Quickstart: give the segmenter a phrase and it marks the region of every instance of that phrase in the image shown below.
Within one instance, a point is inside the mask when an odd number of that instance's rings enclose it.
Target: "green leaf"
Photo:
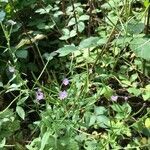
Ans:
[[[98,40],[97,44],[100,46],[106,43],[107,41],[107,39],[106,38],[102,38]]]
[[[144,23],[139,23],[134,21],[133,23],[129,23],[127,26],[127,32],[130,34],[137,34],[141,33],[144,29],[145,27]]]
[[[146,128],[150,128],[150,118],[147,118],[145,121],[145,126]]]
[[[122,113],[124,111],[122,106],[118,104],[114,104],[110,106],[112,107],[111,108],[115,111],[119,113]]]
[[[77,34],[75,29],[73,30],[71,30],[69,37],[69,38],[72,37],[76,36]]]
[[[79,22],[78,25],[78,31],[81,33],[85,28],[85,24],[83,22]]]
[[[3,83],[1,81],[0,83],[0,87],[3,87]]]
[[[1,0],[1,2],[6,2],[7,4],[8,0]]]
[[[70,33],[69,29],[65,28],[62,30],[64,36],[65,35],[69,35]]]
[[[126,114],[130,114],[132,110],[130,105],[128,103],[124,103],[123,105],[123,109],[125,113]]]
[[[57,50],[58,54],[59,52],[59,57],[65,56],[77,50],[78,50],[75,46],[71,45],[67,45]]]
[[[141,94],[141,90],[133,87],[134,88],[129,88],[126,90],[130,93],[135,95],[133,96],[139,96]]]
[[[71,19],[68,24],[68,27],[74,25],[75,25],[76,21],[75,23],[75,18],[71,18]]]
[[[150,93],[145,93],[143,94],[142,95],[142,96],[145,101],[149,99],[150,97]]]
[[[17,106],[16,109],[16,111],[20,117],[24,120],[25,116],[25,112],[23,108],[21,106]]]
[[[91,115],[90,118],[89,126],[90,126],[94,125],[96,120],[96,116],[95,115]]]
[[[62,31],[63,35],[58,39],[62,40],[66,40],[70,38],[70,31],[66,28],[65,27]]]
[[[28,55],[28,51],[26,50],[18,50],[16,51],[16,55],[19,59],[20,58],[26,59]]]
[[[4,148],[6,142],[6,138],[2,138],[4,139],[0,142],[0,148]]]
[[[70,150],[79,150],[79,148],[78,144],[74,139],[70,139],[67,145],[67,149]]]
[[[144,90],[144,93],[142,95],[143,99],[146,100],[150,99],[150,83],[148,86],[147,84]]]
[[[57,53],[56,52],[48,53],[47,52],[43,54],[43,57],[48,61],[52,60],[55,55],[56,57]]]
[[[45,147],[48,142],[48,140],[50,136],[50,132],[48,131],[44,133],[43,137],[42,137],[40,150],[44,150]]]
[[[110,125],[110,121],[109,118],[104,115],[101,115],[97,116],[97,122],[99,126],[99,127],[106,128]]]
[[[113,89],[110,88],[112,87],[106,86],[103,87],[103,93],[104,91],[103,95],[104,93],[105,98],[109,99],[113,94]]]
[[[134,38],[133,41],[132,41],[130,46],[133,51],[134,51],[137,56],[147,60],[149,61],[150,59],[150,48],[149,50],[150,44],[150,40],[147,38]]]
[[[80,49],[87,48],[96,47],[98,45],[97,41],[98,43],[99,39],[98,37],[90,37],[86,39],[84,39],[84,40],[80,42],[79,47]]]
[[[45,14],[49,13],[49,12],[53,7],[50,5],[47,6],[47,7],[43,9],[44,8],[41,8],[35,11],[37,13],[41,14]]]
[[[89,15],[83,15],[79,17],[79,21],[82,21],[89,20],[90,16],[89,18]]]
[[[44,23],[39,23],[37,26],[38,29],[45,29],[46,30],[51,29],[56,25],[53,23],[46,24]]]
[[[87,150],[98,150],[97,145],[98,145],[97,142],[99,141],[95,140],[85,140],[84,149]]]
[[[131,74],[130,81],[132,82],[136,80],[138,78],[138,74],[136,73],[132,75]]]
[[[4,148],[6,142],[6,138],[3,138],[2,142],[1,140],[0,143],[0,148]]]
[[[150,4],[149,0],[144,0],[144,6],[147,7],[150,5]]]
[[[21,105],[22,104],[28,99],[29,95],[26,96],[20,99],[17,103],[17,105]]]
[[[132,38],[133,37],[117,37],[119,38],[114,40],[116,45],[121,46],[127,45],[131,42]]]
[[[91,112],[87,111],[86,113],[85,111],[84,117],[86,125],[89,126],[90,121],[91,117]]]
[[[4,11],[2,11],[4,10],[0,11],[0,22],[2,22],[4,20],[5,16],[6,15]]]
[[[8,90],[5,92],[15,91],[16,90],[20,90],[20,88],[22,85],[22,83],[18,84],[13,83],[13,85],[12,83],[9,87],[8,85]]]
[[[122,104],[124,105],[114,104],[110,107],[115,111],[119,113],[128,114],[132,113],[131,112],[131,106],[127,103]]]
[[[98,106],[95,106],[94,111],[96,115],[101,115],[107,112],[106,108],[102,106],[96,107]]]
[[[75,140],[79,142],[84,142],[82,141],[86,140],[86,135],[83,133],[79,133],[81,134],[77,134],[75,137]]]
[[[63,36],[62,36],[58,39],[63,40],[67,40],[71,37],[69,35],[65,35]]]

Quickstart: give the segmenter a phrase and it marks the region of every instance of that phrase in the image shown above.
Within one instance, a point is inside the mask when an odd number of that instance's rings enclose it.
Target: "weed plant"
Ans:
[[[150,50],[149,25],[150,11],[150,1],[148,0],[80,0],[32,0],[28,1],[24,0],[1,0],[0,3],[0,100],[0,149],[5,150],[131,150],[150,150]]]

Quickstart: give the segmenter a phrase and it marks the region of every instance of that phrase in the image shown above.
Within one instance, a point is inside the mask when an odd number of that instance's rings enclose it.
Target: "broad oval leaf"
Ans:
[[[104,128],[108,128],[106,127],[110,126],[110,121],[108,117],[104,115],[100,115],[98,116],[97,117],[97,123],[100,127]]]
[[[83,15],[79,17],[79,21],[82,21],[89,20],[90,16],[89,18],[89,15]]]
[[[0,11],[0,22],[2,22],[4,20],[5,16],[6,15],[4,11],[2,11],[4,10]]]
[[[94,125],[96,120],[96,116],[95,115],[91,115],[90,117],[89,126],[90,126]]]
[[[4,148],[4,147],[6,143],[6,139],[5,136],[1,142],[0,140],[0,148]]]
[[[24,120],[25,116],[25,112],[23,108],[21,106],[17,106],[16,109],[16,111],[20,117]]]
[[[0,83],[0,87],[3,87],[3,83],[1,81]]]
[[[55,55],[56,57],[57,53],[56,52],[48,53],[47,52],[43,54],[43,58],[44,58],[48,61],[52,60]]]
[[[86,39],[84,39],[84,40],[80,42],[79,47],[80,49],[87,48],[96,47],[98,44],[99,38],[97,37],[90,37]]]
[[[85,29],[85,24],[83,22],[79,22],[78,25],[78,29],[80,33]]]
[[[141,33],[144,29],[145,26],[144,23],[140,23],[134,22],[133,23],[129,23],[127,26],[127,32],[132,35],[133,34],[137,34]]]
[[[28,55],[28,51],[26,50],[19,50],[17,52],[16,50],[16,55],[19,59],[20,58],[26,59]]]
[[[137,56],[149,61],[150,59],[150,40],[147,38],[137,38],[133,39],[133,40],[130,45],[130,48],[134,51]]]
[[[59,52],[59,57],[65,56],[77,50],[78,50],[75,46],[71,45],[67,45],[57,50],[58,54]]]
[[[40,150],[44,150],[45,147],[47,143],[50,136],[50,132],[48,131],[44,133],[43,137],[42,137]]]
[[[75,18],[71,18],[68,24],[68,28],[70,26],[75,25],[76,21],[75,23]]]
[[[145,126],[146,128],[150,128],[150,118],[147,118],[145,121]]]
[[[105,107],[101,106],[97,107],[96,105],[94,108],[95,115],[96,114],[97,115],[101,115],[106,113],[107,111]]]

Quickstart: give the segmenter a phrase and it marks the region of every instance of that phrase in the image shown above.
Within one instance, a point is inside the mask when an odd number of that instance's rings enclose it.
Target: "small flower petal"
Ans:
[[[38,91],[36,91],[36,100],[39,100],[37,101],[44,99],[44,94],[41,89],[38,89]]]
[[[118,97],[119,96],[111,96],[111,100],[113,101],[117,101]]]
[[[62,84],[66,86],[67,85],[69,84],[69,80],[66,78],[65,78],[62,83]]]
[[[59,99],[62,100],[66,98],[67,98],[68,94],[66,91],[60,91],[59,95]]]

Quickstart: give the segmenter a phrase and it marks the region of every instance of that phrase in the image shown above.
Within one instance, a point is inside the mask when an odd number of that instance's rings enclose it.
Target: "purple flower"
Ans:
[[[124,96],[124,100],[127,101],[128,99],[128,97],[126,96]]]
[[[64,91],[60,91],[59,95],[59,99],[62,100],[66,98],[67,98],[68,94],[65,90]]]
[[[111,96],[111,100],[113,101],[117,101],[118,97],[119,96]]]
[[[44,99],[44,94],[41,89],[38,89],[38,91],[36,91],[36,100],[39,100],[37,101]]]
[[[69,84],[69,81],[66,77],[62,82],[62,84],[66,86],[67,85]]]

